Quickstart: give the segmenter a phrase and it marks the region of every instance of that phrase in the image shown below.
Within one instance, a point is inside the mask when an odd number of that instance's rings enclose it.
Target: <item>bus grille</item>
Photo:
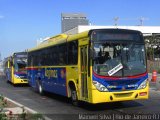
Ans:
[[[27,77],[25,76],[20,76],[21,79],[27,79]]]
[[[123,97],[128,97],[132,96],[133,92],[129,92],[131,93],[115,93],[114,96],[118,98]]]

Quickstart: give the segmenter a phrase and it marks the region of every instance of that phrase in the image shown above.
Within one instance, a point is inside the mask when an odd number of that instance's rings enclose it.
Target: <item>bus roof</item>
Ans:
[[[141,33],[141,32],[136,30],[122,29],[116,29],[110,28],[112,29],[93,29],[83,32],[72,35],[64,34],[60,34],[52,37],[44,41],[37,46],[33,48],[28,50],[28,52],[30,52],[40,50],[44,48],[45,48],[56,45],[63,43],[68,42],[79,39],[81,39],[88,36],[92,31],[105,31],[103,30],[108,31],[115,31],[113,32],[118,31],[124,31],[133,32],[137,32]]]
[[[61,34],[60,34],[52,37],[39,44],[39,45],[33,48],[28,50],[28,52],[30,52],[40,50],[44,48],[45,48],[56,45],[67,42],[83,38],[87,36],[88,36],[89,31],[84,32],[73,35]]]
[[[14,52],[13,55],[18,54],[26,54],[28,52],[25,51],[23,52]]]

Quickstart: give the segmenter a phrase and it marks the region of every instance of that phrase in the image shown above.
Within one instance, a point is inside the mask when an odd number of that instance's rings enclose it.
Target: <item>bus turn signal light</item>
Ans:
[[[139,96],[146,96],[147,94],[147,92],[141,92],[140,91]]]

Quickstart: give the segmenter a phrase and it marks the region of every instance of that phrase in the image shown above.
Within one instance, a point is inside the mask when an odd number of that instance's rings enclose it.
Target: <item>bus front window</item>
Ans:
[[[17,59],[14,66],[15,67],[15,71],[18,72],[22,72],[26,73],[26,59]]]
[[[127,45],[123,45],[123,52],[122,57],[123,63],[125,67],[124,68],[124,76],[129,76],[141,74],[145,72],[146,72],[145,52],[144,48],[145,49],[144,45],[138,44],[129,44]]]
[[[94,51],[93,67],[94,72],[99,75],[106,76],[117,76],[115,77],[129,76],[141,74],[145,72],[146,71],[145,54],[144,49],[144,45],[138,45],[131,43],[126,44],[118,43],[96,43],[98,44],[94,44]]]

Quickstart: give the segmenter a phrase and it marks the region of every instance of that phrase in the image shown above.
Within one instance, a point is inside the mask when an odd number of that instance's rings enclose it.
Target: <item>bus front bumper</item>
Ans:
[[[28,79],[26,79],[14,78],[14,80],[13,84],[28,84]]]
[[[147,84],[147,87],[145,89],[135,90],[126,91],[116,92],[101,92],[97,90],[92,90],[92,98],[90,102],[94,104],[95,103],[100,103],[109,102],[124,101],[130,100],[143,99],[148,99],[149,94],[149,90],[148,90],[149,88]]]

